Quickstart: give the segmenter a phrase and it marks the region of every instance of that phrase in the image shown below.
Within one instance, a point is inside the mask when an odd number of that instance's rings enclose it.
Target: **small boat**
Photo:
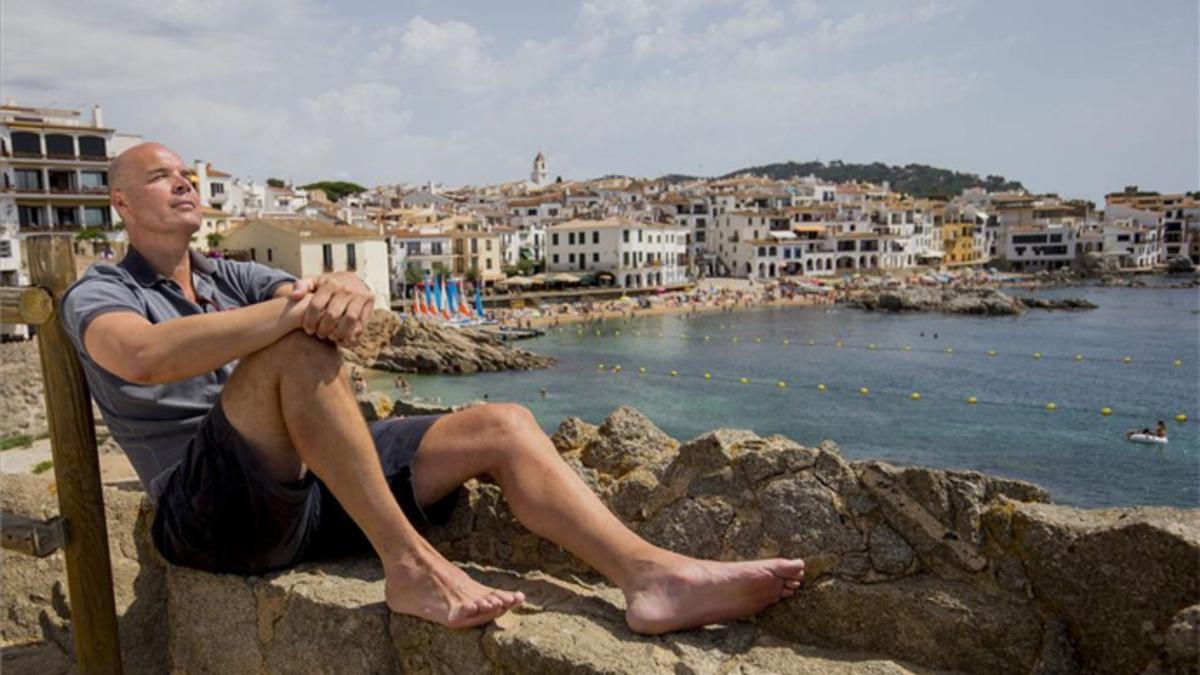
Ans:
[[[1136,443],[1147,444],[1168,444],[1168,438],[1164,436],[1159,436],[1152,433],[1148,434],[1139,432],[1129,432],[1125,434],[1126,440]]]

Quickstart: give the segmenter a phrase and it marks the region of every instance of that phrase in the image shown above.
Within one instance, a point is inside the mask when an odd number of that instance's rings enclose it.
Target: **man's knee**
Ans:
[[[502,452],[523,451],[534,445],[530,441],[535,440],[542,432],[533,415],[527,407],[512,403],[492,403],[471,410],[476,416],[482,437],[490,439],[494,448]]]
[[[294,330],[270,345],[242,359],[239,363],[238,370],[253,370],[268,369],[275,372],[280,372],[284,369],[291,371],[302,369],[311,369],[316,372],[338,372],[342,366],[341,354],[333,343],[313,337],[300,330]]]

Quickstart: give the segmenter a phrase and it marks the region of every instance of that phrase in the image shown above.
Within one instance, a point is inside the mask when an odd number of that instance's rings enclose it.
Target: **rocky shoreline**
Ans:
[[[432,322],[423,322],[410,319],[401,320],[393,313],[383,310],[375,310],[367,329],[357,345],[342,352],[349,362],[373,369],[398,373],[447,374],[465,374],[509,370],[529,370],[549,367],[557,361],[553,358],[511,346],[501,338],[478,328],[451,327]]]
[[[1058,310],[1077,311],[1097,308],[1095,304],[1087,300],[1075,298],[1057,299],[1012,296],[994,288],[914,287],[894,289],[866,290],[855,293],[847,300],[846,305],[869,311],[904,312],[934,312],[989,316],[1009,316],[1022,314],[1028,309]]]
[[[938,669],[968,673],[1195,673],[1200,647],[1200,535],[1195,510],[1160,508],[1083,509],[1053,505],[1045,491],[1029,483],[975,473],[845,460],[832,442],[808,448],[781,436],[762,437],[745,430],[720,429],[683,442],[668,436],[637,410],[621,407],[599,425],[568,417],[551,438],[560,454],[617,515],[644,538],[680,553],[729,560],[766,556],[804,557],[810,576],[800,592],[751,621],[653,638],[635,635],[625,628],[621,595],[570,554],[527,531],[514,518],[495,484],[469,481],[448,524],[430,531],[431,543],[480,579],[527,593],[527,607],[487,627],[453,632],[385,611],[378,563],[371,559],[330,561],[254,578],[209,574],[166,565],[151,549],[145,532],[153,513],[137,493],[106,490],[124,658],[131,672],[344,672],[350,654],[357,672],[558,672],[591,673],[772,672],[907,673]],[[70,670],[70,620],[63,601],[62,553],[40,561],[4,552],[4,666]],[[48,476],[2,476],[0,507],[42,517],[54,511]]]

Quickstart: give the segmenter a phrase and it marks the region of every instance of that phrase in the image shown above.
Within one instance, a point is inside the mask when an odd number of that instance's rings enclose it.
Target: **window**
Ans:
[[[103,160],[107,158],[105,139],[101,137],[91,136],[82,136],[78,138],[79,146],[79,152],[80,156],[86,159],[96,159]]]
[[[333,253],[331,244],[322,244],[323,265],[325,272],[329,272],[333,270]]]
[[[553,263],[558,264],[559,262],[559,255],[555,253],[552,257]]]
[[[0,241],[0,258],[8,258],[12,257],[12,244],[11,240],[5,239]]]
[[[42,208],[37,206],[18,205],[18,214],[20,227],[25,228],[43,228],[46,224],[46,215]]]
[[[84,225],[91,227],[107,227],[110,223],[110,210],[106,207],[84,207]]]
[[[54,207],[55,225],[59,227],[74,227],[78,226],[78,213],[76,207]]]
[[[485,269],[490,270],[493,268],[493,261],[491,258],[487,258],[486,260],[485,258]]]
[[[600,256],[598,252],[594,252],[592,258],[592,262],[594,263],[598,263],[599,261]]]
[[[210,196],[214,197],[218,196],[223,195],[225,191],[225,187],[223,182],[215,182],[210,185]]]
[[[80,175],[82,188],[86,191],[104,191],[107,187],[107,174],[103,171],[83,171]]]
[[[485,249],[487,252],[491,252],[493,243],[491,239],[487,239],[486,241],[485,239]]]
[[[11,137],[14,157],[42,157],[41,140],[38,134],[30,132],[13,132]]]
[[[272,248],[268,248],[267,253],[267,258],[268,262],[272,262],[273,260],[273,250]]]
[[[575,243],[575,233],[571,232],[572,233],[568,233],[568,245],[574,245]]]
[[[570,253],[568,257],[568,261],[570,264],[574,264],[575,262],[576,257],[574,253]]]
[[[559,242],[559,238],[558,233],[552,233],[551,240],[552,245],[558,246]]]
[[[537,214],[537,210],[536,208],[532,208],[527,210],[527,215],[530,216],[536,216]]]
[[[356,245],[353,243],[346,244],[347,269],[352,271],[357,269],[356,250]]]
[[[23,191],[42,191],[42,171],[34,169],[15,169],[14,173],[16,188]]]
[[[416,255],[420,255],[420,241],[411,241],[406,243],[406,254],[415,256]]]
[[[470,248],[472,254],[478,254],[478,239],[471,238],[470,242],[471,242]]]
[[[75,159],[76,156],[74,138],[70,136],[62,134],[46,134],[45,139],[47,156],[51,158],[70,159]]]
[[[629,230],[623,230],[623,242],[625,243],[629,243],[630,239],[630,234]]]
[[[628,250],[623,253],[623,266],[628,267],[630,264],[630,254]]]
[[[637,240],[640,244],[641,243],[643,242],[643,231],[638,229],[637,234]]]
[[[256,249],[252,247],[250,250],[250,257],[252,261],[256,261]]]
[[[593,236],[592,243],[595,244],[599,244],[599,231],[593,231]]]
[[[431,242],[431,255],[443,255],[443,242]]]

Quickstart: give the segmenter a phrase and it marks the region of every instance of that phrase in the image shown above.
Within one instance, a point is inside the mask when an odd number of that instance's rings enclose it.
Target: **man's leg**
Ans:
[[[505,592],[480,585],[443,558],[409,523],[388,488],[374,445],[344,373],[339,352],[330,344],[296,331],[268,347],[241,360],[222,393],[222,405],[231,424],[259,453],[263,464],[276,481],[295,480],[310,468],[330,489],[365,534],[383,562],[386,580],[386,602],[393,611],[410,614],[454,627],[476,625],[489,621],[523,600],[522,594]]]
[[[412,467],[415,493],[421,505],[430,505],[468,479],[486,473],[498,483],[516,518],[532,531],[573,552],[623,590],[627,601],[627,622],[634,631],[655,634],[752,615],[780,599],[792,595],[803,577],[803,561],[778,559],[733,563],[707,562],[668,552],[641,539],[614,516],[564,461],[526,408],[510,404],[491,404],[445,416],[432,425],[422,440]]]

